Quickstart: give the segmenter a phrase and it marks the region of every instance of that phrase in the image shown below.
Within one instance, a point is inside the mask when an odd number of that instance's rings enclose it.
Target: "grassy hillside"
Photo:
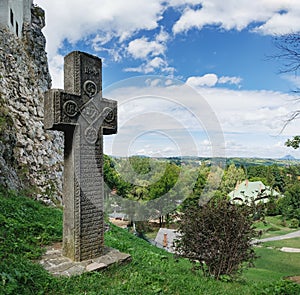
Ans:
[[[32,200],[1,190],[0,195],[0,294],[109,294],[113,295],[132,294],[242,294],[300,294],[300,287],[280,280],[283,276],[300,274],[299,261],[292,258],[291,253],[284,253],[264,248],[257,248],[258,253],[261,257],[257,262],[257,268],[247,271],[238,282],[217,282],[211,279],[203,278],[200,272],[191,270],[191,264],[185,259],[175,260],[172,255],[162,250],[150,245],[144,241],[119,228],[112,226],[105,238],[107,245],[131,254],[133,259],[129,265],[115,266],[103,272],[86,274],[69,278],[55,278],[51,276],[32,260],[37,259],[42,252],[42,246],[57,241],[61,240],[62,225],[62,213],[60,209],[48,208]]]
[[[291,228],[291,220],[285,220],[285,222],[282,221],[282,217],[283,216],[280,215],[276,216],[266,216],[263,221],[256,221],[255,223],[255,227],[256,229],[261,231],[262,233],[261,239],[262,238],[267,238],[275,236],[284,235],[298,230],[298,228]],[[298,246],[300,249],[300,244]]]

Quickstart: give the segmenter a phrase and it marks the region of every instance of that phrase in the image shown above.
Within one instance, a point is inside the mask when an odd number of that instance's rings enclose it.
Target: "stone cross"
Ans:
[[[64,146],[64,171],[63,194],[64,211],[63,230],[63,255],[77,261],[97,258],[102,254],[104,246],[103,193],[103,135],[113,134],[117,132],[117,101],[102,99],[102,66],[101,59],[83,52],[75,51],[67,55],[64,60],[64,90],[52,89],[45,93],[44,103],[45,113],[44,124],[46,129],[63,131],[65,139]]]

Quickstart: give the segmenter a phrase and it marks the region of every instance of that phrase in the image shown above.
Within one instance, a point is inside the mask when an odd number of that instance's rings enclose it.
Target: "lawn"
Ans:
[[[290,253],[282,252],[278,250],[274,249],[269,249],[266,247],[261,248],[256,248],[256,252],[259,257],[255,263],[255,268],[249,269],[246,271],[244,275],[247,280],[251,280],[257,282],[271,282],[275,280],[278,280],[283,277],[300,275],[300,253]]]
[[[265,241],[262,245],[265,247],[269,247],[280,248],[285,247],[296,248],[300,248],[300,237],[296,238],[294,238],[282,240],[266,242]],[[300,255],[299,253],[298,255]]]
[[[286,234],[299,230],[299,227],[298,229],[294,229],[289,227],[290,223],[290,221],[286,221],[285,224],[282,220],[281,215],[277,215],[279,216],[267,216],[266,215],[264,223],[263,221],[259,221],[255,223],[255,225],[256,229],[261,231],[263,233],[262,234],[261,238],[266,238]]]
[[[43,246],[52,242],[61,241],[62,223],[62,213],[60,209],[48,208],[35,201],[9,193],[3,190],[0,194],[0,294],[85,294],[89,295],[98,294],[116,295],[135,294],[175,294],[264,294],[300,294],[300,286],[282,281],[281,278],[285,276],[300,274],[300,260],[292,253],[285,253],[265,248],[256,248],[257,254],[261,256],[256,262],[256,267],[246,271],[238,281],[232,282],[217,281],[203,277],[199,271],[192,271],[190,262],[184,259],[174,259],[173,255],[153,246],[122,229],[112,225],[110,231],[106,233],[105,240],[107,245],[132,255],[132,262],[126,265],[117,265],[103,272],[86,274],[69,278],[58,278],[50,276],[35,260],[41,255]]]

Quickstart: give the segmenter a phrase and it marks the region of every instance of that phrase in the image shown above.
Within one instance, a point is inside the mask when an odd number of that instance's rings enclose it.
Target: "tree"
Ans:
[[[104,173],[104,180],[107,186],[106,189],[112,190],[116,190],[118,195],[122,197],[126,197],[129,193],[129,192],[132,188],[132,184],[125,181],[122,178],[115,168],[115,160],[110,157],[106,155],[104,155],[104,163],[103,167]]]
[[[199,202],[199,198],[205,186],[209,171],[205,169],[206,170],[203,169],[199,171],[197,179],[194,185],[192,193],[191,193],[185,198],[181,207],[184,209],[185,208],[192,206],[197,206]]]
[[[288,219],[297,218],[300,222],[300,185],[297,181],[296,183],[287,188],[286,193],[285,191],[285,196],[280,204],[281,210],[282,215]]]
[[[237,183],[237,182],[241,181],[240,182],[246,179],[246,176],[244,170],[241,168],[237,168],[234,163],[232,164],[230,164],[223,176],[221,184],[221,191],[226,194],[230,193],[235,187]]]
[[[149,199],[152,200],[151,203],[152,208],[159,214],[159,218],[160,228],[163,224],[165,215],[173,209],[174,205],[173,201],[170,197],[173,189],[178,179],[181,169],[176,165],[172,163],[167,163],[163,175],[154,183],[149,186]]]
[[[257,235],[252,226],[253,222],[249,206],[243,206],[232,204],[225,199],[212,199],[210,202],[202,206],[188,208],[183,214],[179,228],[180,239],[176,241],[176,250],[179,255],[187,258],[203,271],[204,275],[208,276],[212,276],[216,279],[220,279],[224,275],[234,276],[245,267],[251,266],[253,261],[256,257],[250,241]]]
[[[283,73],[293,72],[297,74],[300,68],[300,32],[297,33],[293,33],[284,35],[282,35],[275,37],[274,42],[275,40],[275,45],[279,51],[280,52],[276,55],[272,57],[274,57],[281,60],[283,65],[279,72]]]
[[[294,136],[293,139],[288,139],[285,144],[286,146],[291,147],[295,149],[298,149],[300,145],[300,136]]]
[[[296,33],[293,33],[276,37],[275,40],[275,46],[278,48],[279,52],[278,54],[271,57],[281,60],[283,64],[283,66],[280,71],[280,73],[288,73],[292,72],[297,76],[298,72],[300,68],[300,32]],[[290,139],[286,142],[286,146],[292,147],[296,149],[299,148],[300,140],[300,136],[298,135]],[[295,110],[290,116],[287,121],[284,127],[290,122],[300,117],[300,110]],[[297,89],[293,92],[296,94],[300,94],[300,89]]]

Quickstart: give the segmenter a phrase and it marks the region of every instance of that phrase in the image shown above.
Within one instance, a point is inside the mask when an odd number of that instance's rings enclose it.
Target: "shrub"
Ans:
[[[272,226],[265,231],[267,232],[274,231],[278,231],[281,229],[275,226]]]
[[[283,219],[280,223],[281,226],[286,227],[287,225],[286,219]]]
[[[295,218],[293,218],[292,220],[291,218],[290,224],[290,228],[298,228],[299,226],[299,220]]]
[[[232,277],[244,269],[253,265],[253,261],[256,257],[250,241],[257,235],[252,226],[253,222],[251,216],[250,207],[231,204],[228,200],[222,200],[212,201],[201,207],[197,206],[192,208],[188,208],[184,213],[179,228],[179,232],[181,236],[176,242],[176,250],[178,255],[185,257],[194,263],[196,267],[200,268],[206,276],[212,276],[216,279],[221,279],[225,276]]]

